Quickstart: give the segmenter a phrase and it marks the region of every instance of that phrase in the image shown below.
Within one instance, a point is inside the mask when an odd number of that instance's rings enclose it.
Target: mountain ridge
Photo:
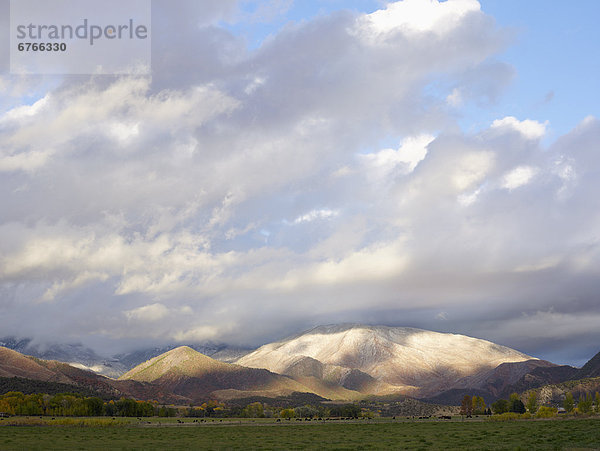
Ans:
[[[382,392],[396,392],[413,396],[425,396],[437,393],[463,378],[484,371],[488,371],[503,363],[537,359],[515,350],[484,340],[457,334],[448,334],[407,327],[375,326],[352,324],[317,326],[305,332],[265,345],[237,360],[240,365],[257,368],[263,368],[282,374],[288,374],[293,366],[302,358],[310,358],[322,363],[329,372],[329,380],[338,373],[350,370],[357,370],[388,386]]]
[[[490,401],[514,392],[522,393],[550,384],[593,377],[600,371],[600,352],[591,358],[581,369],[557,365],[491,342],[459,334],[450,334],[406,327],[377,326],[349,323],[318,326],[275,342],[269,343],[240,358],[233,364],[220,361],[199,352],[190,346],[179,346],[146,360],[116,379],[111,379],[65,363],[28,356],[0,346],[0,377],[18,377],[76,386],[101,392],[108,396],[130,396],[140,399],[187,404],[205,399],[225,399],[287,396],[295,392],[310,393],[328,399],[352,401],[372,397],[411,397],[439,402],[458,402],[461,395],[477,393]],[[19,345],[27,347],[27,340]]]
[[[338,386],[331,386],[315,378],[307,377],[295,378],[271,372],[265,369],[248,368],[240,365],[221,362],[204,355],[186,346],[181,346],[140,364],[119,378],[120,381],[132,380],[155,384],[163,389],[191,399],[195,401],[207,396],[213,396],[221,399],[252,396],[277,396],[288,395],[294,392],[312,393],[330,398],[339,399],[348,398],[359,399],[361,394]]]
[[[45,360],[53,360],[63,362],[83,370],[87,370],[116,379],[139,364],[175,348],[182,344],[171,344],[160,347],[150,347],[109,355],[100,355],[92,349],[86,347],[79,343],[50,343],[44,344],[36,343],[30,338],[20,338],[12,336],[6,336],[0,339],[0,347],[5,347],[16,351],[22,354],[31,356]],[[251,349],[207,342],[203,343],[190,343],[186,345],[193,349],[221,361],[231,363],[254,349]]]

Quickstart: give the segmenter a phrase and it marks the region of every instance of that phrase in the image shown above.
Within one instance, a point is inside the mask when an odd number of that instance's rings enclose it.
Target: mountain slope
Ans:
[[[346,390],[340,387],[323,385],[320,381],[309,378],[304,380],[305,384],[292,378],[273,373],[265,369],[248,368],[238,365],[221,362],[204,355],[188,347],[183,346],[167,352],[137,366],[122,376],[119,381],[132,380],[149,382],[166,390],[198,401],[210,396],[221,398],[235,398],[251,396],[279,396],[299,392],[314,393],[321,396],[345,399],[355,398],[360,394]]]
[[[447,389],[462,378],[491,370],[506,362],[521,362],[535,359],[512,349],[483,340],[461,335],[440,333],[411,328],[355,325],[334,325],[317,327],[299,335],[264,346],[238,360],[238,364],[255,368],[263,368],[283,374],[288,374],[300,360],[307,357],[323,364],[325,373],[330,370],[329,381],[335,376],[336,369],[340,372],[351,370],[358,370],[387,385],[381,388],[382,392],[393,390],[400,393],[423,397],[437,394]]]
[[[181,346],[160,355],[140,364],[123,375],[119,379],[123,380],[130,379],[148,382],[152,382],[164,377],[171,376],[177,376],[198,377],[211,372],[227,372],[231,370],[231,365],[217,361],[196,351],[189,347],[185,346]]]
[[[47,368],[39,361],[12,350],[4,347],[0,347],[0,377],[18,377],[51,382],[68,383],[72,382],[68,377],[58,372],[53,371]]]
[[[160,347],[140,349],[126,353],[118,354],[112,357],[110,361],[115,362],[129,370],[151,359],[181,346],[181,344],[177,345],[171,345]],[[194,350],[213,359],[229,363],[234,361],[252,351],[252,349],[233,347],[221,344],[189,344],[188,346]]]
[[[516,362],[504,363],[493,369],[488,371],[464,378],[455,383],[452,388],[464,389],[469,388],[474,388],[489,392],[492,397],[500,397],[506,395],[506,390],[512,390],[512,386],[520,380],[526,375],[539,368],[553,368],[558,366],[547,361],[534,359],[521,362]]]
[[[513,392],[522,393],[533,389],[540,392],[546,399],[556,398],[556,393],[563,394],[569,390],[562,390],[566,387],[571,387],[575,393],[590,391],[594,393],[599,384],[600,378],[600,353],[597,353],[580,369],[566,365],[557,365],[545,367],[538,367],[526,374],[518,381],[508,388]],[[549,393],[555,393],[550,396]]]
[[[110,357],[98,355],[95,351],[80,344],[74,343],[36,343],[30,338],[19,338],[10,336],[0,338],[0,347],[5,347],[26,355],[45,360],[53,360],[63,362],[75,367],[113,378],[117,378],[123,374],[141,363],[175,348],[181,345],[172,344],[162,347],[144,348],[114,355]],[[252,351],[252,349],[228,346],[224,344],[216,344],[208,342],[201,344],[190,344],[191,348],[215,359],[230,363]]]
[[[600,352],[590,359],[579,371],[578,374],[578,378],[589,378],[600,377]]]
[[[118,363],[102,357],[97,354],[91,349],[87,348],[80,344],[60,344],[56,343],[48,344],[36,344],[29,338],[4,337],[0,339],[0,346],[8,348],[23,354],[45,360],[52,360],[67,363],[78,368],[92,371],[96,373],[111,377],[117,377],[127,369]]]
[[[117,381],[94,373],[90,371],[80,369],[62,362],[39,359],[31,356],[27,356],[8,348],[0,347],[0,377],[11,378],[15,377],[38,381],[64,384],[90,391],[107,398],[132,397],[143,400],[155,400],[163,402],[187,402],[190,400],[166,392],[150,384],[134,381]]]

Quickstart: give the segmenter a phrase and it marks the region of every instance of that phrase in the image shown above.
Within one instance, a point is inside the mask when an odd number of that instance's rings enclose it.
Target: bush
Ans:
[[[552,418],[556,416],[558,411],[558,409],[552,407],[542,406],[540,406],[536,414],[536,418]]]
[[[521,415],[514,412],[504,412],[504,413],[491,416],[488,420],[491,421],[510,421],[517,420],[521,418]]]
[[[528,412],[520,414],[513,412],[506,412],[501,414],[492,416],[487,419],[490,421],[510,421],[519,420],[530,419],[533,417]]]

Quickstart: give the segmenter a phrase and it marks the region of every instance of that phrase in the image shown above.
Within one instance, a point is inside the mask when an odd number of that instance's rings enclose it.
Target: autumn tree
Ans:
[[[593,399],[590,393],[587,393],[585,396],[582,394],[579,399],[578,405],[577,407],[579,412],[587,414],[592,412],[593,403]]]
[[[464,395],[463,399],[461,403],[461,407],[460,414],[463,415],[472,415],[473,411],[473,404],[472,397],[469,395]]]
[[[472,401],[473,414],[477,415],[481,415],[485,414],[486,409],[486,405],[484,400],[483,397],[477,396],[473,396]]]
[[[600,413],[600,393],[598,392],[596,392],[595,395],[595,413]]]
[[[242,411],[242,416],[249,418],[264,418],[264,408],[261,402],[255,402],[246,406]]]
[[[565,398],[563,402],[563,406],[566,412],[572,412],[574,408],[574,400],[573,396],[571,392],[567,392],[565,396]]]
[[[575,402],[573,399],[573,393],[569,392],[565,395],[565,399],[563,402],[563,406],[567,412],[572,412],[574,407],[575,407]]]
[[[527,403],[527,410],[533,415],[535,415],[538,409],[537,400],[537,394],[535,391],[531,391],[528,396]]]
[[[288,419],[289,418],[293,418],[295,415],[294,409],[288,408],[286,409],[282,409],[280,412],[280,417]]]

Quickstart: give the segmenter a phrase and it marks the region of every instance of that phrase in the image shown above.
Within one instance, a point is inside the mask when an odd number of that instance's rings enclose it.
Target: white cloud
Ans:
[[[401,31],[406,33],[415,32],[430,32],[441,35],[449,32],[459,26],[461,20],[468,14],[480,11],[480,3],[476,0],[450,0],[443,2],[436,0],[402,0],[387,4],[386,8],[372,13],[366,17],[364,26],[368,28],[369,32],[378,35]]]
[[[519,166],[506,174],[503,178],[502,187],[509,190],[513,190],[528,184],[538,173],[539,169],[534,167],[528,166]]]
[[[292,223],[294,224],[298,224],[312,222],[319,219],[328,219],[337,216],[339,212],[329,209],[315,209],[306,214],[300,216],[295,219]]]
[[[404,138],[398,150],[390,149],[383,149],[373,154],[361,155],[361,158],[367,166],[373,178],[382,181],[389,177],[399,166],[402,173],[408,173],[413,171],[419,163],[424,159],[427,154],[427,146],[435,139],[434,136],[427,134],[417,136]]]
[[[457,199],[460,205],[467,207],[473,204],[477,201],[477,199],[481,192],[480,188],[472,192],[460,194]]]
[[[502,119],[498,119],[493,122],[491,128],[497,130],[502,130],[511,129],[520,133],[525,137],[529,139],[536,140],[541,138],[545,135],[546,131],[547,122],[543,123],[533,120],[528,119],[521,121],[514,117],[509,116]]]
[[[9,172],[22,171],[31,172],[43,167],[52,156],[54,152],[51,149],[46,151],[33,151],[17,153],[16,154],[0,155],[0,172]]]
[[[486,151],[472,152],[464,153],[456,163],[454,167],[448,168],[451,174],[452,185],[461,192],[472,188],[476,185],[481,183],[492,168],[494,164],[495,156],[492,152]]]
[[[165,318],[169,313],[169,309],[165,306],[159,303],[146,305],[135,309],[125,311],[124,314],[128,320],[132,320],[144,322],[153,322],[161,320]]]
[[[18,121],[36,116],[38,114],[43,111],[47,104],[48,103],[49,95],[48,95],[36,101],[33,105],[25,105],[16,107],[8,111],[0,117],[0,125],[14,121]]]

